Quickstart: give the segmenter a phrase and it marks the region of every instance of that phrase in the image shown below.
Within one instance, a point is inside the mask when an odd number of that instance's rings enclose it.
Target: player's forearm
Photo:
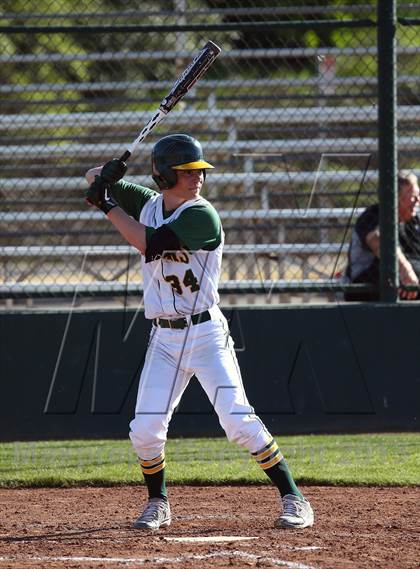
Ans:
[[[143,255],[146,250],[146,235],[145,226],[129,216],[119,207],[115,207],[110,210],[107,216],[114,226],[126,240],[130,244],[139,250]]]

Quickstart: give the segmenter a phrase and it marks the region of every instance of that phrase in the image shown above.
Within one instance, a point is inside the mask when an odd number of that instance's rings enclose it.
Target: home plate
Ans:
[[[208,542],[213,543],[224,542],[243,541],[247,540],[258,539],[257,537],[232,536],[202,536],[200,537],[164,537],[165,541],[180,542],[191,543]]]

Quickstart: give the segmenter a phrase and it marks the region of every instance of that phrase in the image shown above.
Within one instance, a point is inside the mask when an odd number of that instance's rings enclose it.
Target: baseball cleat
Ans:
[[[308,500],[291,494],[288,494],[282,497],[283,513],[274,523],[275,527],[282,528],[295,528],[299,529],[312,526],[314,522],[314,513]]]
[[[169,526],[171,522],[171,515],[169,503],[167,500],[160,498],[150,498],[141,514],[133,523],[132,527],[136,529],[149,530],[158,530],[160,527]]]

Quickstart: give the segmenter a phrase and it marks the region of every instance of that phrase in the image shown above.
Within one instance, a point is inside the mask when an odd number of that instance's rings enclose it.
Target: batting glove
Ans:
[[[106,214],[112,209],[118,205],[112,197],[108,192],[109,186],[102,178],[102,176],[95,176],[95,181],[91,184],[86,193],[86,201],[90,204],[95,206]]]
[[[101,177],[107,184],[112,185],[119,181],[125,174],[127,170],[127,166],[126,163],[116,158],[115,158],[105,163],[101,171]]]

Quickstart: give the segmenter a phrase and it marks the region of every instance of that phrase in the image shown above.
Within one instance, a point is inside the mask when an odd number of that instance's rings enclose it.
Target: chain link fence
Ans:
[[[186,132],[201,140],[207,160],[217,167],[208,174],[203,194],[218,208],[227,238],[220,286],[223,297],[236,301],[246,292],[249,299],[288,300],[292,291],[310,299],[322,292],[322,299],[335,299],[345,269],[351,229],[362,209],[377,200],[378,175],[376,2],[266,1],[169,0],[134,3],[123,0],[93,0],[75,3],[68,0],[3,0],[1,9],[0,60],[0,160],[2,175],[0,190],[0,291],[2,298],[77,295],[123,296],[141,291],[142,282],[138,254],[129,248],[102,213],[90,209],[84,204],[85,170],[122,154],[150,117],[177,77],[209,38],[223,48],[217,62],[157,128],[142,143],[130,161],[126,179],[154,188],[150,173],[150,151],[157,138],[173,132]],[[398,27],[399,166],[418,171],[420,80],[420,28],[414,23]],[[420,11],[404,4],[398,7],[402,17],[419,17]]]

